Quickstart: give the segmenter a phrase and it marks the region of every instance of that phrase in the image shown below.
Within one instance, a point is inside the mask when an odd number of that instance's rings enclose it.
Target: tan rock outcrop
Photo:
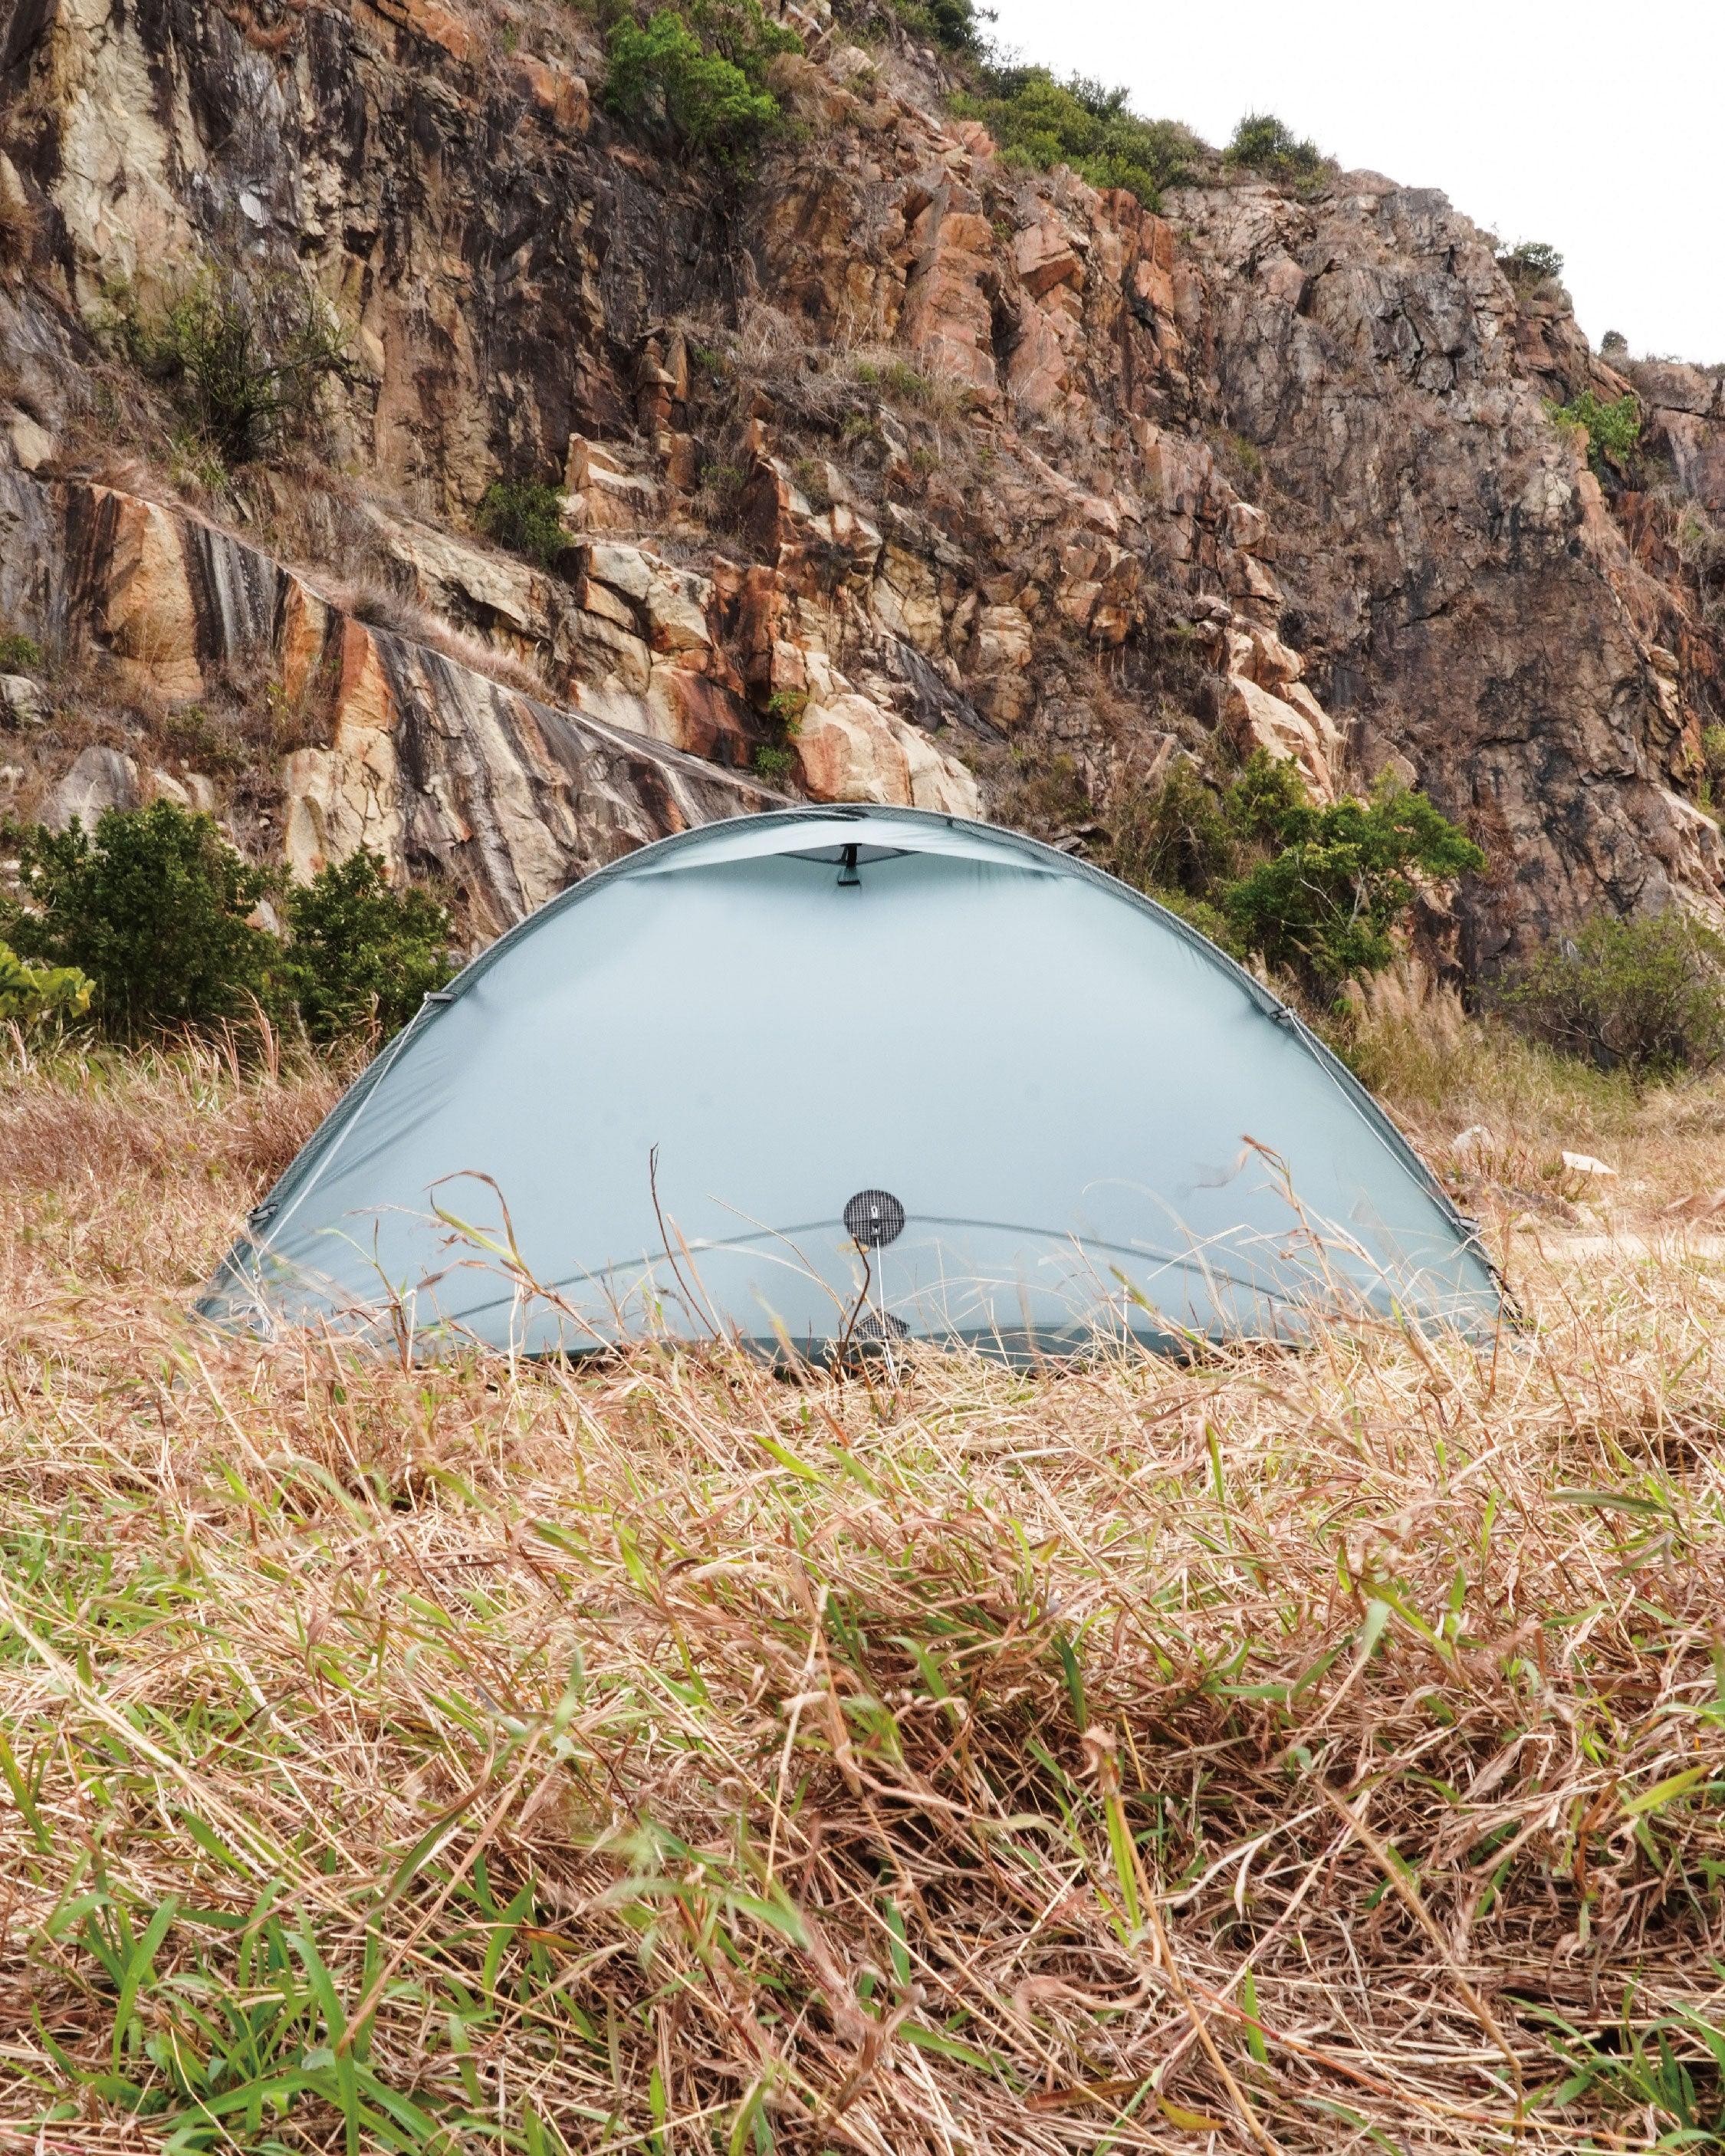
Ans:
[[[0,471],[0,526],[35,534],[30,589],[67,635],[84,634],[126,681],[147,677],[157,697],[203,694],[208,678],[269,665],[283,711],[321,720],[327,738],[290,752],[280,767],[282,850],[291,872],[302,878],[366,845],[379,852],[391,875],[439,873],[464,886],[478,921],[501,928],[621,850],[694,823],[765,805],[773,798],[759,785],[582,710],[554,706],[402,633],[352,618],[301,577],[185,511],[101,487],[45,487],[30,477]],[[136,760],[110,747],[85,747],[51,783],[42,813],[57,825],[159,794],[201,808],[213,803],[207,777],[160,771],[141,778]],[[700,584],[631,549],[606,555],[605,570],[641,590],[648,620],[672,649],[671,671],[683,668]]]

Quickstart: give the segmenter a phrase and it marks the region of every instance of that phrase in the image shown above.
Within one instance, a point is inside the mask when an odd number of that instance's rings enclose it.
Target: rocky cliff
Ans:
[[[1321,794],[1393,771],[1426,788],[1486,850],[1490,870],[1455,900],[1460,961],[1476,971],[1592,911],[1721,905],[1725,858],[1707,801],[1704,734],[1722,715],[1714,513],[1725,511],[1725,409],[1718,377],[1668,364],[1621,372],[1591,353],[1555,287],[1517,290],[1484,236],[1438,196],[1353,172],[1295,192],[1219,170],[1160,205],[1003,160],[981,125],[948,118],[944,68],[878,8],[781,7],[803,48],[774,62],[773,90],[794,124],[742,175],[688,160],[604,112],[598,29],[553,0],[485,8],[450,0],[0,0],[0,629],[40,644],[45,667],[0,681],[4,784],[14,808],[57,817],[157,790],[213,803],[243,841],[306,870],[363,842],[459,890],[482,933],[643,837],[785,794],[986,811],[1086,844],[1125,791],[1257,745],[1297,760]],[[307,279],[339,322],[346,359],[321,388],[316,427],[264,466],[212,470],[116,330],[215,265],[254,280]],[[566,531],[538,567],[479,536],[497,485],[556,484]],[[1635,390],[1646,419],[1637,485],[1602,465],[1552,407]]]

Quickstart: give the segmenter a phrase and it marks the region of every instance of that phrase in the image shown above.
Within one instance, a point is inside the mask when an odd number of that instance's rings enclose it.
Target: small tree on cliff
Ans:
[[[1497,265],[1520,294],[1531,294],[1547,284],[1554,284],[1562,277],[1565,258],[1557,248],[1542,241],[1523,241],[1497,257]]]
[[[1296,767],[1259,750],[1225,788],[1209,786],[1191,763],[1178,764],[1156,793],[1127,794],[1115,805],[1104,861],[1115,872],[1170,904],[1238,957],[1255,955],[1321,993],[1332,993],[1348,979],[1382,970],[1396,955],[1395,933],[1406,919],[1421,880],[1445,881],[1486,865],[1483,854],[1422,794],[1394,784],[1380,787],[1372,798],[1315,804]]]
[[[767,65],[778,54],[801,50],[801,40],[793,30],[768,21],[757,0],[684,0],[683,6],[658,8],[644,23],[631,12],[613,24],[606,41],[608,73],[604,97],[609,109],[627,119],[660,121],[693,151],[733,162],[742,157],[780,122],[780,107],[766,85]]]
[[[1424,795],[1393,783],[1380,787],[1368,803],[1353,797],[1321,806],[1312,803],[1296,767],[1259,751],[1230,790],[1229,814],[1245,839],[1266,850],[1255,865],[1221,890],[1217,902],[1246,947],[1322,990],[1331,991],[1349,979],[1383,970],[1396,956],[1393,931],[1409,915],[1420,879],[1443,883],[1486,866],[1483,853]]]
[[[1278,117],[1265,111],[1248,114],[1240,120],[1224,155],[1226,165],[1245,168],[1299,189],[1312,184],[1324,175],[1329,163],[1313,141],[1299,137]]]

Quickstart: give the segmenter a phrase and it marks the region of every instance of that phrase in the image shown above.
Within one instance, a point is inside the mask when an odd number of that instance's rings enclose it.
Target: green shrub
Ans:
[[[880,362],[858,360],[851,369],[858,385],[875,393],[884,403],[914,410],[939,409],[951,399],[951,387],[901,359],[894,357]]]
[[[95,984],[75,968],[34,966],[23,963],[9,946],[0,941],[0,1024],[26,1027],[82,1016],[89,1009]]]
[[[1557,249],[1543,242],[1526,241],[1497,257],[1497,264],[1518,292],[1531,292],[1543,285],[1560,280],[1564,266],[1564,257]]]
[[[741,159],[781,123],[780,107],[764,82],[768,64],[778,54],[802,49],[795,32],[767,20],[757,0],[683,0],[680,7],[660,7],[643,23],[631,12],[613,24],[607,37],[605,101],[613,112],[635,121],[660,122],[693,151],[733,162]]]
[[[1249,948],[1241,940],[1233,922],[1218,907],[1178,886],[1148,886],[1146,895],[1182,919],[1234,958],[1241,961],[1250,955]]]
[[[1602,401],[1590,388],[1567,405],[1548,405],[1548,416],[1558,424],[1585,429],[1589,439],[1589,462],[1597,475],[1604,478],[1607,464],[1620,474],[1631,465],[1642,429],[1642,414],[1638,399],[1630,392],[1615,400]]]
[[[31,674],[40,670],[44,664],[44,655],[41,648],[32,638],[20,633],[13,632],[0,635],[0,673]]]
[[[385,880],[382,860],[363,848],[344,862],[327,864],[307,886],[290,889],[283,903],[289,941],[276,972],[280,995],[297,1006],[310,1037],[321,1044],[371,1031],[388,1038],[413,1017],[426,993],[441,988],[454,971],[449,953],[453,927],[448,910],[422,890],[393,890]]]
[[[1291,803],[1277,812],[1269,829],[1276,850],[1219,894],[1221,908],[1248,947],[1320,990],[1332,989],[1345,980],[1384,969],[1396,956],[1393,930],[1404,919],[1416,894],[1416,876],[1444,881],[1485,865],[1483,854],[1422,794],[1396,787],[1381,791],[1370,803],[1349,798],[1323,808]]]
[[[298,1009],[310,1037],[321,1044],[363,1032],[395,1033],[450,975],[451,917],[428,893],[390,889],[377,856],[366,849],[285,894],[285,942],[247,919],[274,879],[240,859],[211,818],[160,801],[143,809],[107,811],[90,835],[76,823],[63,834],[39,825],[7,829],[18,856],[18,896],[0,903],[0,923],[18,957],[74,971],[41,973],[0,945],[0,1020],[14,1014],[8,998],[42,1005],[42,1015],[90,1014],[109,1033],[134,1039],[181,1026],[205,1026],[245,1015],[256,1005],[280,1014]]]
[[[76,822],[64,834],[36,824],[8,833],[18,849],[20,902],[9,901],[0,920],[8,940],[21,957],[78,968],[95,983],[95,1014],[106,1030],[133,1037],[183,1024],[203,1024],[239,1015],[266,992],[273,940],[246,919],[266,889],[264,875],[244,863],[223,838],[213,819],[159,801],[141,810],[108,810],[90,834]]]
[[[1221,797],[1203,780],[1195,764],[1183,759],[1173,766],[1163,786],[1153,793],[1135,788],[1121,793],[1113,805],[1101,859],[1111,874],[1164,900],[1169,891],[1196,897],[1213,889],[1234,872],[1239,840]]]
[[[1700,737],[1700,765],[1697,789],[1697,801],[1707,811],[1717,814],[1725,797],[1725,726],[1713,725],[1703,729]]]
[[[984,49],[984,35],[973,0],[900,0],[896,11],[901,23],[912,35],[920,36],[953,54],[978,58]]]
[[[549,567],[570,543],[570,536],[562,521],[562,495],[557,488],[534,481],[493,481],[480,501],[476,520],[480,530],[501,546]]]
[[[752,762],[756,773],[771,783],[776,783],[793,771],[797,759],[792,744],[801,733],[803,716],[809,700],[806,690],[781,688],[773,692],[767,703],[766,717],[774,730],[774,737],[756,747]]]
[[[1725,939],[1675,910],[1646,919],[1594,918],[1568,938],[1543,950],[1509,976],[1497,991],[1497,1004],[1509,1019],[1547,1045],[1600,1066],[1647,1076],[1712,1066],[1725,1053]]]
[[[1259,750],[1225,788],[1211,789],[1189,765],[1178,766],[1156,796],[1127,796],[1114,810],[1104,855],[1107,866],[1168,904],[1181,897],[1205,909],[1198,924],[1236,956],[1254,953],[1321,993],[1332,992],[1348,978],[1383,970],[1395,957],[1394,932],[1405,920],[1420,877],[1444,880],[1484,866],[1484,855],[1421,794],[1398,787],[1382,788],[1369,803],[1350,798],[1326,806],[1312,803],[1297,767]]]
[[[330,306],[301,275],[285,272],[254,276],[227,269],[205,270],[152,319],[124,305],[119,319],[122,338],[136,364],[167,388],[199,438],[229,466],[265,459],[285,440],[305,431],[327,381],[347,378],[351,369],[341,328]]]
[[[1128,91],[1076,75],[1062,83],[1045,67],[1015,66],[984,70],[982,92],[954,99],[954,111],[986,125],[1007,164],[1040,171],[1064,162],[1094,187],[1125,188],[1151,209],[1158,205],[1161,189],[1189,177],[1203,153],[1197,136],[1177,123],[1144,120],[1127,109]]]
[[[1271,114],[1258,112],[1242,117],[1224,156],[1225,163],[1250,169],[1271,178],[1296,185],[1312,182],[1325,174],[1329,162],[1312,140],[1296,137],[1283,121]]]

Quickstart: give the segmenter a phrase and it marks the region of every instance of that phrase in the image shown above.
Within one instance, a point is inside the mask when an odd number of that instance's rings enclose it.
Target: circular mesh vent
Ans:
[[[844,1222],[853,1240],[863,1248],[878,1248],[893,1242],[904,1229],[906,1216],[903,1204],[889,1192],[869,1188],[855,1194],[844,1208]]]
[[[869,1312],[857,1327],[855,1337],[865,1341],[896,1342],[909,1337],[909,1328],[906,1322],[894,1314]]]

